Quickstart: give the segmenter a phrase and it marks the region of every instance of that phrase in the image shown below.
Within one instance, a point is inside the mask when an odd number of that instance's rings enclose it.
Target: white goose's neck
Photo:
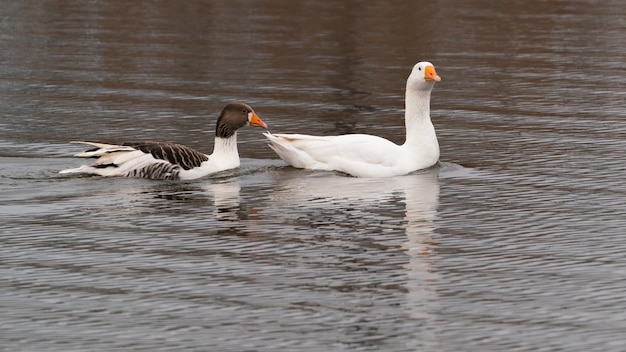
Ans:
[[[231,137],[227,138],[215,137],[215,141],[213,153],[212,152],[211,157],[218,158],[224,160],[235,160],[239,161],[239,158],[237,144],[237,133],[235,132]]]
[[[424,144],[431,144],[434,137],[436,142],[435,131],[430,118],[430,100],[431,90],[423,90],[411,91],[407,90],[405,98],[405,105],[406,145],[413,147],[418,147]]]

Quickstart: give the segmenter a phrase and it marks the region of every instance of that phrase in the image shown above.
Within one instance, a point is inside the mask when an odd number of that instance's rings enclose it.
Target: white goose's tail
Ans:
[[[292,166],[297,168],[316,169],[324,170],[328,169],[323,162],[316,160],[309,152],[311,148],[307,148],[307,144],[314,145],[317,143],[325,144],[330,137],[325,137],[296,134],[272,134],[266,131],[264,135],[270,143],[268,145],[279,157]]]

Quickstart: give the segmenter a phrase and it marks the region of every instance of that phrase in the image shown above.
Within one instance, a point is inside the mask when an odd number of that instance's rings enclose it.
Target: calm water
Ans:
[[[626,343],[626,103],[626,8],[622,1],[528,1],[521,4],[477,0],[464,2],[432,1],[300,3],[287,1],[239,2],[15,1],[0,6],[0,351],[623,351]],[[413,64],[422,60],[433,61],[442,79],[433,92],[432,113],[442,151],[440,167],[406,176],[380,180],[348,178],[332,173],[303,171],[288,167],[266,146],[258,128],[239,133],[242,168],[192,182],[161,182],[145,180],[58,176],[58,170],[82,163],[69,156],[81,150],[67,141],[143,139],[177,141],[210,153],[215,119],[224,103],[237,99],[250,103],[274,132],[301,132],[314,134],[371,133],[402,142],[404,84]]]

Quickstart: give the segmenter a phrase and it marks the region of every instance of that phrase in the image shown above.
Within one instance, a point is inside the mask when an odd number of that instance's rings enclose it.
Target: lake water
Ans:
[[[467,1],[324,2],[256,1],[179,2],[77,1],[16,1],[0,6],[0,351],[623,351],[626,344],[626,7],[621,0],[493,2]],[[321,134],[371,133],[402,143],[404,84],[413,64],[424,59],[433,62],[442,78],[433,91],[431,112],[441,147],[441,164],[436,168],[390,179],[358,179],[327,172],[314,172],[288,168],[266,145],[259,129],[246,128],[238,134],[242,168],[191,182],[169,182],[135,179],[59,176],[57,171],[83,163],[70,155],[83,150],[71,140],[122,141],[135,139],[176,141],[207,152],[212,150],[214,123],[224,104],[235,99],[251,104],[273,132]]]

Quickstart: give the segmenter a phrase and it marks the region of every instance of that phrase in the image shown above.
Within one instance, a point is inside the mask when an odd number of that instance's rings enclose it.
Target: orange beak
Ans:
[[[424,79],[429,82],[437,82],[441,81],[441,79],[437,74],[435,70],[434,66],[427,66],[425,69],[425,74]]]
[[[255,112],[251,112],[252,116],[251,116],[249,124],[252,126],[256,126],[261,127],[267,129],[267,126],[260,118]]]

